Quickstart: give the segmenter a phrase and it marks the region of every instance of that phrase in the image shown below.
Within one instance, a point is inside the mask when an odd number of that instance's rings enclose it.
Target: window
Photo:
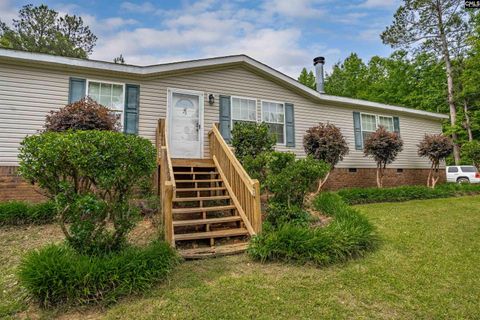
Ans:
[[[350,168],[347,170],[351,173],[356,173],[357,171],[357,169],[355,168]]]
[[[256,122],[256,99],[241,98],[237,97],[231,97],[231,109],[232,129],[236,122]]]
[[[378,116],[378,126],[382,126],[388,131],[394,131],[393,117]]]
[[[121,118],[121,123],[123,123],[124,99],[124,84],[119,84],[94,81],[87,81],[87,96],[88,96],[102,105],[110,109],[116,113],[120,114]]]
[[[449,167],[448,170],[449,173],[454,173],[458,172],[458,168],[456,167]]]
[[[477,171],[476,167],[472,166],[462,166],[460,167],[462,172],[467,173],[476,173]]]
[[[393,117],[373,115],[374,114],[369,114],[361,113],[361,127],[363,142],[369,137],[369,135],[376,131],[378,127],[382,126],[388,131],[394,131]]]
[[[276,138],[277,144],[285,144],[285,110],[284,105],[285,104],[281,103],[262,101],[262,121],[268,124],[270,128],[270,132],[274,134]]]

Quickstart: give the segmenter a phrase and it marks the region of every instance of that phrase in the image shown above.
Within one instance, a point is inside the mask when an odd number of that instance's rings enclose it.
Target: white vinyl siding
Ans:
[[[354,139],[354,129],[352,123],[352,111],[357,110],[364,113],[376,113],[376,110],[356,106],[352,107],[335,105],[314,101],[277,83],[251,70],[241,66],[179,73],[160,77],[150,77],[141,79],[133,76],[120,76],[106,72],[78,71],[74,72],[61,68],[53,69],[27,64],[13,64],[0,62],[0,165],[17,165],[18,146],[26,135],[34,134],[41,130],[48,112],[63,106],[68,102],[68,93],[69,77],[89,79],[103,79],[116,83],[140,84],[139,135],[154,142],[158,118],[166,118],[167,88],[180,88],[204,92],[205,105],[204,122],[204,156],[209,157],[208,133],[214,123],[219,122],[219,95],[243,97],[253,97],[267,101],[287,101],[295,105],[295,148],[278,145],[276,149],[280,151],[293,151],[300,157],[306,156],[303,149],[303,137],[307,129],[316,125],[320,122],[331,122],[340,128],[349,145],[350,152],[338,166],[340,168],[375,168],[374,160],[364,157],[362,150],[355,150]],[[417,145],[426,133],[431,134],[442,132],[441,121],[405,113],[381,111],[384,116],[399,116],[404,148],[390,168],[430,168],[428,159],[417,157]],[[261,104],[257,102],[257,119],[261,119]],[[211,106],[208,102],[208,94],[214,94],[215,100]]]

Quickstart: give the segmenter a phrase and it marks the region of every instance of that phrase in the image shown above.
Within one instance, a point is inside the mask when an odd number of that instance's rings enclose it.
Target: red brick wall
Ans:
[[[350,169],[346,168],[337,168],[332,171],[325,186],[325,189],[332,190],[336,190],[347,187],[376,187],[376,169],[364,168],[357,168],[355,172],[349,172]],[[403,173],[396,170],[387,168],[385,173],[384,182],[384,187],[390,187],[402,185],[426,185],[429,169],[403,169]],[[440,173],[440,178],[439,183],[442,183],[446,180],[444,168]]]
[[[15,200],[24,200],[38,202],[47,199],[37,191],[39,190],[30,184],[21,178],[17,173],[17,167],[13,166],[0,166],[0,201]]]
[[[17,175],[17,167],[11,166],[0,166],[0,201],[15,200],[41,201],[47,199],[40,194],[36,188]],[[336,190],[347,187],[376,187],[376,169],[366,169],[358,168],[356,172],[349,172],[349,168],[337,168],[331,174],[324,189],[331,190]],[[425,185],[429,169],[403,169],[403,172],[397,172],[397,169],[387,169],[384,181],[384,186],[387,187],[402,185]],[[443,169],[440,174],[441,178],[439,182],[445,182],[445,172]]]

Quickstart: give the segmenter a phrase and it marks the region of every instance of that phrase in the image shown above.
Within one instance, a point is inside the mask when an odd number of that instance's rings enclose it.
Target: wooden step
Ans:
[[[224,190],[227,188],[225,187],[211,187],[193,188],[181,188],[177,187],[176,190],[176,192],[191,191],[207,191]]]
[[[200,225],[212,224],[221,223],[226,223],[240,221],[242,220],[240,216],[226,216],[228,217],[214,218],[203,219],[181,220],[173,221],[173,226],[181,226]]]
[[[181,202],[200,201],[207,201],[222,200],[226,200],[231,198],[230,196],[226,195],[224,196],[215,196],[195,197],[190,197],[178,198],[173,199],[173,202]]]
[[[215,167],[215,164],[214,164],[212,159],[172,159],[172,166],[175,167],[194,167],[211,168]]]
[[[235,228],[233,229],[229,229],[213,231],[204,232],[200,232],[180,234],[174,234],[174,241],[192,240],[203,239],[216,238],[229,237],[247,235],[249,234],[247,229],[243,228]]]
[[[221,182],[224,180],[220,179],[196,179],[192,180],[175,180],[176,183],[186,183],[203,182]]]
[[[215,171],[207,172],[209,171],[203,172],[193,172],[181,171],[177,171],[179,172],[174,172],[175,175],[216,175],[219,173]]]
[[[218,206],[206,207],[186,208],[178,208],[172,209],[172,213],[190,213],[203,212],[222,211],[226,210],[235,209],[235,205],[226,205],[224,206]]]
[[[241,242],[239,243],[231,244],[209,247],[204,247],[188,249],[184,249],[178,250],[181,256],[186,259],[196,259],[209,258],[207,257],[226,255],[240,253],[245,251],[248,247],[248,242]]]

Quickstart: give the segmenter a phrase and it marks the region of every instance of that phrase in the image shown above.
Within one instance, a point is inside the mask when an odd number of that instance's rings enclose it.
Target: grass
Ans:
[[[186,262],[175,270],[168,281],[143,295],[128,298],[108,309],[78,309],[42,311],[31,305],[24,307],[16,297],[22,293],[10,280],[18,259],[6,253],[19,252],[24,248],[40,245],[34,238],[40,227],[18,230],[12,229],[0,230],[2,265],[8,264],[7,271],[2,268],[1,289],[8,291],[0,299],[0,306],[10,305],[10,312],[20,311],[22,316],[51,318],[56,317],[72,319],[162,319],[278,319],[320,318],[383,319],[469,319],[477,318],[480,313],[478,299],[480,292],[480,196],[417,201],[392,204],[374,204],[357,206],[376,226],[382,241],[380,248],[361,259],[353,260],[346,263],[323,268],[275,263],[265,264],[254,262],[245,255],[240,255],[207,260]]]

